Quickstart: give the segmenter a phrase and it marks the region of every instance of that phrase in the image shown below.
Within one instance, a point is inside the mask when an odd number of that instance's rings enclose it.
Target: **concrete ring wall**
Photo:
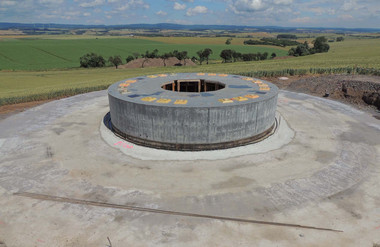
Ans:
[[[278,88],[271,83],[252,78],[234,75],[197,73],[182,73],[180,74],[164,74],[133,78],[118,82],[110,86],[108,90],[110,110],[110,116],[113,130],[118,134],[129,141],[142,145],[158,148],[181,150],[201,150],[227,148],[251,143],[262,138],[272,130],[275,124],[275,115],[277,102]],[[181,92],[165,90],[161,86],[176,79],[185,80],[201,79],[220,82],[226,86],[222,89],[217,91],[201,92]]]

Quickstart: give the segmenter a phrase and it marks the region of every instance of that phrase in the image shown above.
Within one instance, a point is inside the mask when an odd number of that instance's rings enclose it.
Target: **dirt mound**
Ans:
[[[165,60],[165,65],[162,59],[158,58],[152,58],[145,61],[145,59],[144,58],[140,58],[133,60],[126,64],[122,65],[121,64],[118,68],[122,69],[123,68],[131,68],[152,67],[162,67],[166,65],[167,66],[195,66],[196,64],[192,61],[190,59],[186,59],[186,63],[185,61],[179,61],[176,57],[172,57]]]
[[[276,84],[281,88],[293,91],[306,93],[341,101],[359,106],[359,108],[371,107],[380,110],[380,76],[346,75],[327,75],[325,76],[313,76],[291,77],[287,80],[273,79],[268,79]]]

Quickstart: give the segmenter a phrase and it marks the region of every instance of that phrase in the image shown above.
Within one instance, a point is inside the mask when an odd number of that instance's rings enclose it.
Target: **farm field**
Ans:
[[[327,53],[323,53],[302,57],[296,57],[287,59],[229,63],[225,64],[221,63],[191,67],[169,67],[153,68],[121,69],[115,70],[113,67],[97,69],[79,69],[63,70],[41,71],[0,71],[0,105],[5,104],[42,99],[62,97],[90,91],[104,89],[109,85],[117,81],[134,76],[162,73],[195,72],[207,72],[241,74],[262,71],[279,71],[289,69],[332,68],[359,67],[380,69],[380,40],[372,39],[355,40],[354,39],[341,42],[330,43],[332,49]]]
[[[153,40],[134,38],[99,39],[94,38],[90,39],[64,39],[60,40],[44,39],[3,39],[0,43],[0,70],[37,70],[66,69],[79,67],[79,58],[87,53],[93,52],[102,55],[106,60],[109,56],[120,55],[124,61],[126,57],[134,52],[143,53],[147,50],[153,51],[154,49],[158,49],[160,54],[174,50],[184,51],[188,51],[189,57],[196,56],[196,51],[206,48],[211,48],[213,52],[209,59],[219,59],[220,52],[224,49],[232,49],[244,53],[268,52],[270,55],[273,51],[279,56],[286,56],[287,50],[275,47],[252,46],[236,45],[229,45],[214,43],[208,43],[204,44],[196,41],[192,44],[183,43],[171,44]]]

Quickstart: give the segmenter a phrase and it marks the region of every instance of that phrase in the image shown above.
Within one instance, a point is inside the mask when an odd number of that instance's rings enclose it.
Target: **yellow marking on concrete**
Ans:
[[[259,80],[254,80],[253,83],[260,84],[263,82]]]
[[[127,87],[131,84],[129,83],[123,83],[119,84],[119,87]]]
[[[158,74],[159,77],[167,77],[169,75],[165,74]]]
[[[240,96],[232,98],[233,100],[240,101],[244,101],[249,100],[247,98]]]
[[[140,100],[144,101],[151,102],[157,99],[158,98],[150,97],[145,97]]]
[[[250,98],[254,99],[260,97],[258,95],[248,94],[250,95],[246,95],[243,97]]]
[[[197,73],[197,75],[205,75],[205,73]]]
[[[242,78],[242,80],[251,81],[255,80],[253,78],[245,77],[246,78]]]
[[[216,76],[216,73],[208,73],[208,76]]]
[[[260,87],[260,89],[258,90],[265,91],[270,91],[270,88],[268,87]]]
[[[218,76],[223,77],[227,77],[229,75],[225,74],[218,74]]]
[[[176,104],[187,104],[188,100],[184,100],[180,99],[178,100],[177,100],[173,103]]]
[[[137,82],[137,80],[126,80],[125,83],[133,83]]]
[[[150,78],[157,78],[157,76],[155,75],[150,75],[146,77]]]
[[[218,99],[219,102],[224,103],[233,103],[233,100],[226,98],[222,98],[224,99]]]
[[[166,104],[172,101],[170,100],[172,99],[166,99],[163,98],[159,99],[155,102],[157,103],[161,103]]]

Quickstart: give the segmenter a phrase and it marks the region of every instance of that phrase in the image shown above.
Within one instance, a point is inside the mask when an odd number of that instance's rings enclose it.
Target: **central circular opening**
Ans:
[[[225,84],[221,83],[221,82],[202,79],[185,79],[181,80],[176,80],[169,82],[160,87],[166,90],[178,92],[191,92],[195,93],[204,92],[216,91],[225,88]]]

